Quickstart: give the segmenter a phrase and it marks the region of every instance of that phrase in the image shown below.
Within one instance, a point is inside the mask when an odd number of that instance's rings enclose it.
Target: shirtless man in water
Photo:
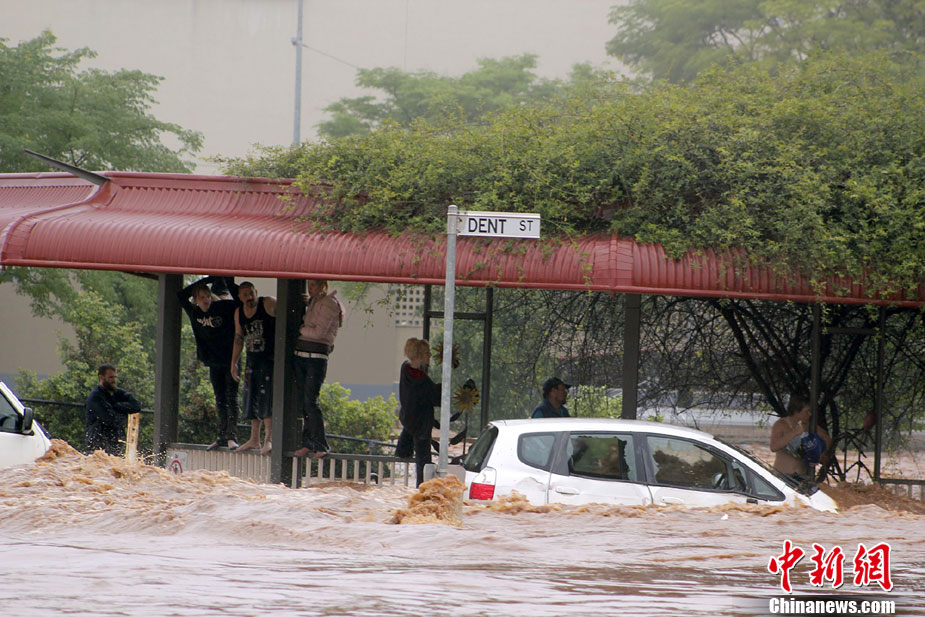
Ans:
[[[770,443],[770,450],[775,453],[774,468],[787,475],[806,476],[808,470],[801,457],[795,454],[802,436],[809,431],[809,425],[811,417],[811,411],[809,403],[802,395],[792,395],[788,403],[785,415],[775,422],[772,428]],[[831,443],[831,438],[823,428],[816,426],[815,433],[825,441],[826,449]]]

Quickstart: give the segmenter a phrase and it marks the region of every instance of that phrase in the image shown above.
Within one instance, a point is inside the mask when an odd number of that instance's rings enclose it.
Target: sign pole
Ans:
[[[436,472],[438,477],[444,477],[448,470],[448,456],[451,397],[452,391],[451,379],[453,348],[453,334],[455,299],[456,249],[458,210],[456,205],[449,205],[447,216],[447,239],[445,289],[444,326],[442,370],[440,419],[439,456]]]

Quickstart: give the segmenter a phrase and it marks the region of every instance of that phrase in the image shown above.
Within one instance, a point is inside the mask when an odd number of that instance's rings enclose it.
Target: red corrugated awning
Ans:
[[[325,278],[334,280],[443,285],[445,263],[445,237],[408,234],[396,236],[378,232],[360,234],[311,232],[304,221],[315,205],[286,181],[210,176],[108,172],[109,181],[99,187],[66,174],[0,174],[0,265],[53,267],[163,273],[206,273],[279,278]],[[460,237],[457,250],[457,284],[562,289],[710,297],[744,297],[777,300],[870,303],[863,285],[838,280],[817,294],[802,277],[777,277],[768,269],[741,266],[743,254],[692,252],[678,260],[668,259],[661,247],[614,236],[597,235],[574,239],[513,240]],[[918,306],[925,300],[925,280],[914,297],[896,295],[885,302]]]

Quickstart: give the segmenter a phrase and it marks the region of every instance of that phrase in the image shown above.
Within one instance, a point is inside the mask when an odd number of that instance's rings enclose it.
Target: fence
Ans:
[[[414,462],[390,456],[363,454],[345,454],[332,452],[322,459],[292,459],[292,488],[333,481],[356,482],[366,484],[381,484],[413,486],[416,480]],[[206,446],[190,444],[170,444],[167,453],[168,469],[177,474],[198,470],[217,471],[227,471],[231,476],[263,483],[270,483],[270,457],[253,450],[238,452],[227,450],[207,450]]]

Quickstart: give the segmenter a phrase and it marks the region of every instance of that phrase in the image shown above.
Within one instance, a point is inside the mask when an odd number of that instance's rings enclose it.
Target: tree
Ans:
[[[337,382],[322,385],[318,403],[324,411],[326,433],[383,442],[389,441],[396,426],[398,403],[393,394],[387,400],[380,396],[363,401],[349,400],[350,390]],[[338,445],[338,452],[367,454],[371,450],[366,443],[342,440]],[[372,450],[377,453],[381,453],[381,446],[376,445]]]
[[[664,246],[673,257],[697,248],[744,249],[755,262],[774,266],[783,275],[800,270],[817,282],[830,275],[869,276],[871,289],[884,294],[918,285],[925,271],[922,227],[925,223],[925,169],[918,163],[925,152],[925,85],[920,64],[897,64],[882,54],[855,58],[826,53],[779,73],[752,65],[710,70],[688,85],[655,84],[644,88],[602,80],[538,105],[522,105],[483,118],[479,125],[439,120],[417,120],[407,127],[386,125],[368,135],[301,146],[286,162],[298,161],[300,185],[309,192],[325,186],[327,201],[316,209],[313,222],[319,229],[439,232],[445,204],[453,202],[467,209],[540,212],[550,236],[607,230]],[[276,152],[256,164],[261,171],[271,170]],[[230,167],[234,172],[248,174],[251,160]]]
[[[607,44],[608,53],[654,78],[678,82],[689,81],[711,65],[763,61],[771,64],[806,59],[812,52],[839,50],[853,55],[873,50],[902,51],[920,54],[925,43],[925,12],[919,0],[702,0],[698,2],[676,2],[664,0],[633,0],[613,8],[609,21],[617,26],[617,34]]]
[[[162,78],[135,70],[124,69],[110,73],[97,69],[79,69],[80,63],[96,55],[87,47],[69,52],[53,46],[57,38],[47,29],[36,38],[14,47],[7,46],[4,39],[0,39],[0,170],[7,172],[44,171],[47,165],[23,154],[24,148],[91,170],[122,170],[176,172],[190,172],[194,165],[187,157],[196,153],[202,146],[202,135],[156,119],[148,112],[155,103],[153,95]],[[166,135],[176,140],[180,147],[174,150],[161,142]]]
[[[532,71],[536,66],[536,55],[524,54],[520,56],[479,60],[477,69],[458,77],[441,76],[429,71],[407,72],[394,68],[358,69],[356,82],[359,87],[380,91],[381,97],[370,95],[354,98],[343,98],[325,108],[333,118],[318,125],[319,135],[331,139],[350,135],[367,134],[372,130],[387,123],[406,126],[417,120],[430,120],[450,117],[461,123],[473,123],[491,113],[525,103],[548,99],[564,85],[554,80],[539,79]],[[571,75],[573,80],[586,79],[591,68],[579,64]]]
[[[672,257],[697,249],[745,249],[739,265],[769,265],[784,277],[800,271],[817,284],[832,274],[862,278],[875,295],[916,289],[925,276],[925,172],[920,164],[925,152],[925,84],[920,63],[877,52],[853,58],[841,53],[811,54],[806,60],[770,69],[755,63],[711,68],[686,85],[625,83],[599,75],[535,104],[524,104],[487,115],[474,124],[447,117],[413,120],[409,125],[385,124],[365,135],[271,152],[231,164],[235,173],[295,171],[306,192],[324,188],[326,198],[312,220],[317,229],[438,232],[447,202],[471,209],[540,212],[547,242],[568,242],[573,235],[606,231],[664,245]],[[701,300],[653,298],[644,326],[641,376],[645,383],[641,406],[712,407],[778,410],[787,393],[808,390],[805,306],[790,310],[771,305],[713,304]],[[538,382],[555,372],[583,385],[614,388],[622,372],[622,309],[619,298],[589,293],[500,290],[496,298],[491,417],[523,417],[537,400]],[[822,422],[834,432],[855,422],[858,411],[870,409],[870,345],[835,341],[826,356]],[[891,380],[908,385],[923,382],[919,318],[908,312],[888,321],[892,361],[886,362]],[[481,336],[461,323],[457,339],[464,361],[458,377],[472,376],[480,356]],[[906,415],[920,418],[925,392],[910,387],[889,398]],[[785,346],[736,336],[743,323],[779,335]],[[481,294],[458,294],[459,310],[481,310]],[[832,324],[862,320],[857,311],[833,307]],[[793,367],[787,379],[768,370],[773,365]],[[763,322],[744,322],[746,309],[763,315]]]
[[[195,164],[188,158],[201,148],[201,134],[155,118],[150,114],[160,77],[133,70],[107,72],[96,69],[81,70],[80,64],[96,54],[85,47],[71,52],[55,47],[55,36],[47,30],[34,39],[10,48],[0,39],[0,169],[4,172],[46,171],[47,165],[23,154],[24,147],[83,168],[170,172],[190,172]],[[117,364],[124,387],[134,391],[144,406],[150,406],[153,387],[153,344],[156,325],[156,287],[152,279],[114,272],[13,267],[0,272],[0,284],[15,285],[18,293],[31,297],[33,314],[61,319],[73,327],[78,338],[76,346],[62,340],[61,355],[67,370],[39,383],[32,374],[23,376],[20,390],[27,396],[82,403],[96,383],[96,368],[102,361]],[[83,410],[66,409],[42,419],[55,434],[78,446],[83,443]],[[194,409],[200,375],[192,366],[183,381],[185,398]],[[163,143],[165,137],[180,144],[174,149]]]
[[[22,373],[18,379],[18,388],[24,396],[57,401],[83,402],[98,382],[97,367],[104,363],[112,363],[118,368],[121,387],[133,392],[144,408],[150,408],[153,398],[152,362],[143,342],[140,325],[127,317],[125,309],[120,305],[108,302],[94,292],[87,292],[74,297],[62,306],[62,319],[74,327],[76,344],[62,339],[60,353],[66,370],[39,382],[33,373]],[[82,409],[58,408],[40,416],[40,420],[53,437],[63,439],[79,449],[84,445],[84,414]],[[150,429],[145,436],[150,451]]]

